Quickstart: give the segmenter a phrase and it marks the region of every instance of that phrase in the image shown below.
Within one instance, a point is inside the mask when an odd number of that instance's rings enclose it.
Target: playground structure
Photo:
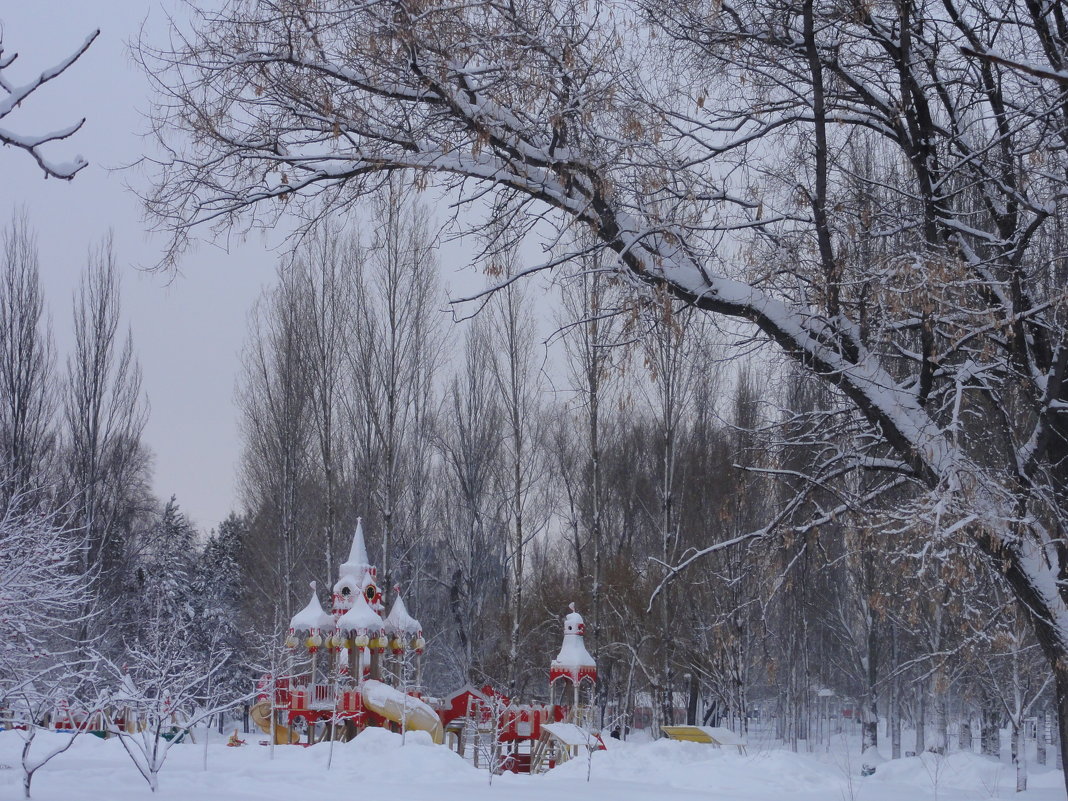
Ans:
[[[422,660],[425,643],[420,622],[409,614],[398,587],[391,610],[385,616],[376,570],[367,557],[362,522],[358,521],[348,559],[339,567],[329,614],[322,607],[313,581],[310,602],[291,619],[286,640],[292,663],[301,667],[279,676],[266,675],[259,681],[256,705],[251,708],[251,719],[278,744],[309,744],[325,738],[348,740],[370,725],[398,731],[426,731],[435,743],[446,743],[463,755],[470,749],[477,765],[482,757],[494,771],[539,772],[589,749],[604,748],[598,736],[587,734],[590,708],[581,702],[597,681],[597,666],[584,644],[584,623],[573,603],[564,623],[563,645],[550,667],[550,699],[548,704],[519,704],[490,687],[463,687],[441,701],[425,697],[421,691]]]

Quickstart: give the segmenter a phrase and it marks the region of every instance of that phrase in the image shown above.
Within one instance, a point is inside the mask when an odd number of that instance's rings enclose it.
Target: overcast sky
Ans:
[[[0,214],[5,225],[16,207],[24,206],[38,235],[43,280],[56,337],[60,372],[71,342],[71,299],[90,251],[111,228],[123,276],[123,313],[131,328],[152,412],[143,439],[155,454],[154,488],[162,500],[174,493],[185,511],[203,531],[215,526],[232,510],[240,511],[235,489],[235,469],[241,448],[233,393],[250,307],[272,279],[279,252],[258,234],[228,249],[206,244],[183,259],[179,276],[145,270],[159,261],[164,241],[146,234],[139,199],[127,186],[144,186],[144,175],[124,169],[152,145],[141,138],[150,101],[148,81],[129,55],[129,45],[147,19],[146,36],[155,43],[166,39],[165,13],[182,14],[183,5],[175,0],[149,3],[142,0],[36,0],[0,5],[4,50],[21,53],[12,77],[21,82],[66,58],[98,27],[101,36],[72,68],[31,97],[26,106],[5,119],[5,126],[22,134],[56,130],[85,117],[85,126],[73,139],[50,146],[49,155],[60,161],[81,153],[91,163],[70,182],[46,179],[29,155],[0,147]],[[469,267],[465,246],[452,242],[439,251],[443,284],[456,296],[465,296],[484,284],[478,272]],[[552,329],[552,303],[536,302],[543,335]],[[459,341],[460,328],[449,331]]]
[[[157,262],[162,242],[145,236],[138,198],[124,186],[141,180],[137,175],[113,169],[135,160],[146,146],[138,133],[146,129],[142,116],[149,103],[147,80],[129,57],[127,46],[151,8],[156,31],[162,26],[161,5],[132,0],[34,0],[0,6],[4,51],[21,53],[13,76],[20,80],[62,60],[99,26],[101,37],[68,72],[43,88],[5,121],[5,127],[25,133],[53,130],[85,116],[87,124],[71,141],[51,146],[50,155],[62,161],[80,152],[91,164],[70,183],[45,178],[29,156],[9,148],[0,148],[0,212],[6,225],[14,208],[24,205],[38,234],[43,277],[61,360],[69,349],[72,295],[86,262],[86,253],[112,228],[123,277],[123,312],[131,327],[152,409],[144,439],[155,454],[155,489],[162,499],[174,494],[199,527],[210,528],[235,507],[234,469],[239,447],[234,397],[235,370],[252,302],[272,277],[275,257],[258,238],[226,253],[213,247],[203,247],[182,262],[182,275],[175,277],[136,269]]]

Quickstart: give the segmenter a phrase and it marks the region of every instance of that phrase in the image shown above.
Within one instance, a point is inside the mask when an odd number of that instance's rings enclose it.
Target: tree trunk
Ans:
[[[694,669],[690,675],[687,708],[687,725],[697,725],[697,712],[699,696],[699,689],[700,685],[697,673]]]
[[[29,733],[28,738],[24,741],[22,754],[23,776],[23,784],[24,798],[28,800],[31,796],[31,785],[34,771],[28,768],[27,764],[34,737],[35,727],[34,729],[32,720],[29,725],[31,729]]]
[[[980,734],[981,746],[981,753],[987,756],[1000,757],[1000,738],[998,720],[988,703],[984,703],[981,709],[981,730]]]
[[[1047,750],[1049,722],[1048,710],[1044,710],[1040,715],[1037,726],[1037,750],[1036,757],[1038,765],[1045,765],[1047,761]]]
[[[945,684],[941,668],[930,677],[931,689],[930,696],[933,700],[934,722],[934,739],[930,747],[932,752],[944,755],[948,753],[948,729],[946,705],[946,694],[943,688]]]
[[[1026,755],[1022,752],[1025,745],[1023,734],[1024,728],[1023,722],[1017,719],[1012,721],[1011,761],[1015,768],[1016,778],[1016,792],[1024,792],[1027,788],[1027,774]]]
[[[895,698],[895,702],[891,708],[890,734],[891,738],[891,759],[900,759],[902,754],[901,745],[901,737],[902,731],[900,710]]]
[[[1068,744],[1068,665],[1059,669],[1055,669],[1055,686],[1057,721],[1056,731],[1058,742],[1058,769],[1063,769],[1064,765],[1068,764],[1068,752],[1065,751]],[[1065,781],[1068,782],[1068,774]]]
[[[897,674],[898,662],[898,632],[895,625],[892,629],[891,642],[891,657],[892,663],[891,668],[894,676],[890,685],[889,724],[891,743],[891,759],[901,759],[901,718],[900,679]]]
[[[878,634],[875,622],[869,609],[868,616],[867,659],[867,683],[862,735],[862,753],[869,749],[878,747]]]
[[[915,751],[917,755],[921,755],[926,749],[925,731],[926,723],[926,688],[922,680],[917,686],[916,693],[917,714],[916,718]]]

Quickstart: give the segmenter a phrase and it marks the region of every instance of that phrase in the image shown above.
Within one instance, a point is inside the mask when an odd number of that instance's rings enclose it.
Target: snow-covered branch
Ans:
[[[47,177],[70,180],[89,163],[79,155],[68,161],[56,161],[44,154],[42,147],[51,143],[67,139],[81,129],[85,122],[84,118],[77,122],[49,132],[36,134],[21,133],[0,125],[0,144],[14,147],[25,151],[33,157]],[[0,122],[10,115],[35,92],[48,82],[61,75],[85,53],[101,32],[97,28],[72,53],[55,65],[42,71],[24,84],[15,84],[5,72],[15,63],[19,53],[6,53],[3,46],[2,31],[0,29],[0,89],[5,93],[0,99]]]

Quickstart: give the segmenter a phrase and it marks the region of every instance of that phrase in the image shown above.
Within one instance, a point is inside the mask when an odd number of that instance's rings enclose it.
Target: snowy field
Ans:
[[[244,748],[227,748],[221,741],[208,743],[206,771],[203,744],[183,744],[173,747],[160,777],[160,791],[154,797],[118,742],[85,736],[41,770],[34,779],[33,796],[38,801],[161,799],[172,801],[285,801],[363,796],[402,801],[642,801],[701,799],[736,801],[965,801],[1000,798],[1028,801],[1064,801],[1061,772],[1032,765],[1028,792],[1015,794],[1012,766],[976,755],[957,753],[944,758],[929,755],[882,764],[873,777],[859,777],[859,757],[835,751],[798,755],[785,750],[762,748],[745,756],[699,744],[664,741],[640,744],[611,742],[609,751],[563,765],[543,776],[496,776],[490,785],[487,775],[417,732],[402,747],[400,736],[371,728],[350,743],[336,744],[331,768],[327,770],[329,745],[276,748],[272,761],[269,748],[257,745],[259,738],[251,733]],[[20,738],[12,732],[0,732],[0,799],[21,799]]]

